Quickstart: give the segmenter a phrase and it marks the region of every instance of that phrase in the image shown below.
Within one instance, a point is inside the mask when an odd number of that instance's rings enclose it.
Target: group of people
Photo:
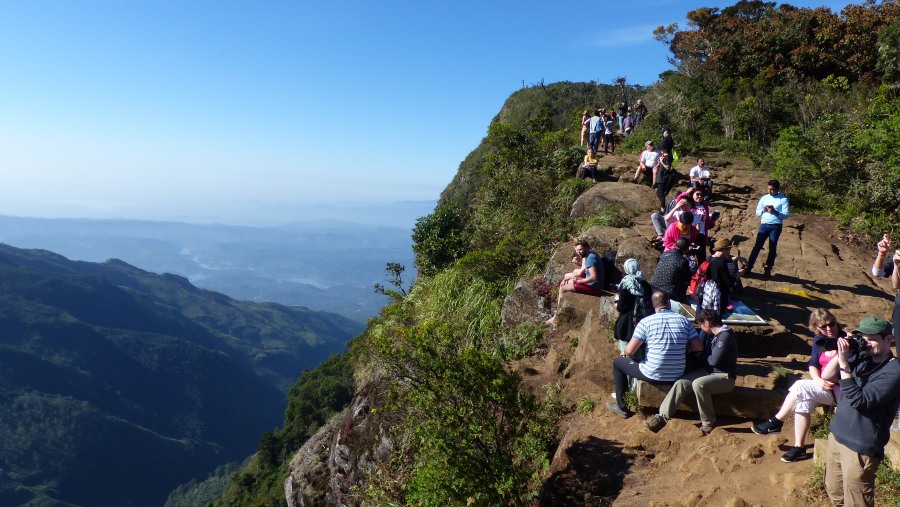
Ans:
[[[700,417],[700,430],[707,435],[717,426],[712,396],[733,391],[737,377],[738,348],[734,330],[722,320],[732,306],[731,294],[740,289],[740,278],[751,276],[760,251],[767,249],[762,276],[771,277],[784,220],[790,216],[790,205],[777,180],[770,180],[755,209],[760,222],[749,258],[731,254],[734,245],[730,239],[710,239],[720,215],[707,205],[713,186],[713,175],[702,158],[689,172],[690,188],[676,195],[667,209],[662,206],[669,192],[671,132],[665,132],[659,151],[649,141],[634,179],[647,174],[659,190],[661,209],[651,216],[663,252],[650,282],[645,280],[637,259],[627,259],[623,265],[624,276],[617,286],[616,305],[619,315],[613,331],[620,344],[621,355],[613,360],[614,400],[607,403],[608,410],[624,418],[632,416],[624,396],[635,380],[673,383],[657,413],[644,424],[653,432],[661,431],[673,417],[684,397],[693,392]],[[818,307],[809,316],[809,328],[813,334],[808,378],[793,383],[779,410],[768,419],[751,424],[752,432],[763,434],[781,432],[784,422],[793,414],[793,441],[781,461],[793,462],[807,457],[806,442],[812,412],[819,406],[837,407],[830,425],[825,478],[827,494],[836,505],[873,505],[875,471],[883,458],[891,424],[900,413],[900,367],[891,350],[894,339],[891,323],[878,317],[864,317],[849,334],[842,330],[835,315],[828,309]],[[564,276],[559,291],[601,296],[607,274],[599,257],[584,240],[575,246],[574,270]],[[879,245],[872,275],[890,277],[898,295],[893,321],[900,317],[900,248],[894,252],[892,263],[886,263],[891,244],[885,235]],[[694,323],[672,310],[672,301],[686,304],[695,297],[698,309]],[[702,279],[702,286],[687,293],[692,280]]]
[[[614,153],[615,147],[615,135],[617,130],[627,137],[633,133],[647,115],[648,109],[640,99],[632,106],[628,106],[625,102],[621,102],[608,110],[604,108],[599,108],[593,111],[585,110],[582,116],[581,123],[582,127],[580,145],[585,146],[587,141],[588,148],[593,150],[593,154],[598,154],[601,144],[605,154]]]

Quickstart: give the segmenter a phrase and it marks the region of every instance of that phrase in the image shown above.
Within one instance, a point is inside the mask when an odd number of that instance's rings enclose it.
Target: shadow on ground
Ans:
[[[595,506],[610,506],[620,492],[622,482],[633,462],[633,457],[622,453],[622,446],[610,441],[591,436],[570,446],[566,451],[569,463],[566,468],[553,474],[544,484],[540,497],[540,506],[570,506],[574,505]]]

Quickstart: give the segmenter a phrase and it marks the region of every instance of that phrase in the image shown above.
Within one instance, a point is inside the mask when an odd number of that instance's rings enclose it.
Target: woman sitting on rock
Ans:
[[[810,415],[816,407],[834,405],[840,394],[840,385],[821,378],[821,373],[825,366],[837,356],[837,338],[847,336],[841,329],[835,316],[827,309],[819,308],[812,311],[809,321],[809,327],[815,333],[809,365],[810,379],[798,380],[792,385],[780,409],[773,417],[752,426],[753,433],[762,434],[777,433],[781,431],[783,422],[792,411],[794,412],[794,446],[789,449],[780,460],[785,462],[798,461],[806,456],[805,441],[807,432],[810,426]]]
[[[632,337],[636,324],[645,316],[647,305],[642,308],[635,307],[650,301],[653,290],[649,283],[645,280],[638,261],[630,257],[623,265],[624,276],[618,286],[616,297],[616,308],[620,315],[615,323],[614,336],[619,342],[620,350],[624,350],[624,346],[629,342]],[[653,313],[652,304],[649,304],[649,313]]]

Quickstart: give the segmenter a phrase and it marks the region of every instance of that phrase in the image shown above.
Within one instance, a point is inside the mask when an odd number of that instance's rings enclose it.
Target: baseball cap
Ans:
[[[892,333],[892,327],[891,323],[882,318],[869,316],[871,317],[864,317],[860,322],[858,327],[852,331],[855,333],[868,334],[878,334],[882,336],[885,336]]]

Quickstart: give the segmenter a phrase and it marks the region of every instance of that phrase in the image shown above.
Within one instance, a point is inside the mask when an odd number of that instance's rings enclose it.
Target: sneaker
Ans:
[[[656,433],[666,426],[667,422],[665,418],[660,415],[655,415],[645,422],[645,426],[652,432]]]
[[[799,447],[793,446],[781,457],[781,461],[786,462],[792,462],[800,460],[806,458],[806,451],[804,447]]]
[[[699,429],[703,434],[704,435],[709,435],[713,430],[715,426],[716,425],[712,424],[702,423]]]
[[[773,433],[780,433],[783,423],[774,418],[771,418],[759,423],[752,426],[752,431],[757,434],[763,435]]]
[[[632,414],[630,412],[620,409],[616,402],[608,401],[605,406],[612,412],[620,417],[624,419],[630,418]]]

